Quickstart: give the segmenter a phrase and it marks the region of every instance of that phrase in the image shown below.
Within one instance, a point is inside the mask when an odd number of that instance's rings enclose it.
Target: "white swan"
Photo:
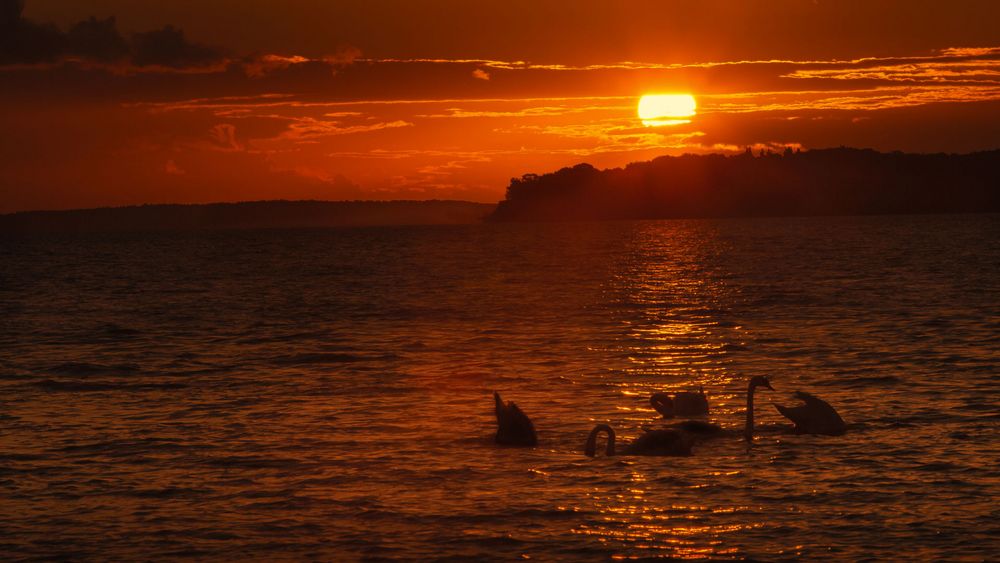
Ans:
[[[615,432],[608,424],[598,424],[591,432],[586,441],[584,454],[591,458],[596,456],[596,441],[599,434],[604,431],[608,435],[606,448],[605,452],[607,456],[624,455],[663,456],[686,456],[691,454],[692,440],[681,432],[673,430],[652,430],[648,431],[616,453],[615,446]]]
[[[847,431],[847,425],[834,408],[826,402],[806,392],[796,391],[794,396],[804,403],[796,407],[787,407],[779,405],[775,405],[779,412],[795,424],[794,432],[800,434],[842,435]]]
[[[537,446],[537,436],[533,423],[523,411],[512,401],[504,403],[498,392],[494,392],[495,410],[498,427],[495,439],[496,443],[503,445],[522,446]]]
[[[697,392],[682,391],[677,393],[672,397],[666,393],[655,393],[650,398],[650,405],[665,418],[672,418],[676,416],[694,416],[707,415],[709,410],[707,399],[702,388]]]

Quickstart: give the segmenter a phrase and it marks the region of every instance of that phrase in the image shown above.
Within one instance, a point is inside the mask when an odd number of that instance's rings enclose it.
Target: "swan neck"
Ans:
[[[585,446],[585,455],[592,457],[596,457],[596,444],[597,438],[601,432],[606,432],[608,436],[606,451],[606,456],[611,456],[615,455],[615,450],[614,446],[615,440],[615,434],[613,429],[609,426],[605,424],[599,424],[589,433]]]
[[[751,383],[748,388],[747,397],[746,418],[744,436],[747,442],[753,442],[754,423],[754,400],[755,386]]]

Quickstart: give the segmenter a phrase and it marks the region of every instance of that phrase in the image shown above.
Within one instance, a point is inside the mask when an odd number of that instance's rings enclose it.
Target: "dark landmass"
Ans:
[[[185,230],[353,227],[362,226],[467,224],[480,222],[493,211],[496,205],[459,201],[270,201],[181,205],[154,205],[62,211],[34,211],[0,215],[0,233],[62,233]]]
[[[543,175],[528,174],[511,180],[506,196],[488,220],[497,221],[540,221],[765,216],[796,216],[1000,212],[1000,150],[960,155],[884,153],[866,149],[838,148],[774,154],[708,155],[666,156],[616,169],[599,170],[586,163]]]

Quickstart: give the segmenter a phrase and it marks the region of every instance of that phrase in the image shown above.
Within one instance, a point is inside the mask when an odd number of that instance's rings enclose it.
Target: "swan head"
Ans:
[[[763,387],[769,390],[774,390],[769,381],[767,377],[763,376],[754,376],[751,380],[749,385],[751,389],[758,387]]]

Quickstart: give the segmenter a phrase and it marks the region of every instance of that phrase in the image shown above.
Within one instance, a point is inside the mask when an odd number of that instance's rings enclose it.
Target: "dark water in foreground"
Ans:
[[[668,556],[683,558],[996,560],[1000,554],[1000,220],[995,216],[649,222],[97,236],[3,241],[0,250],[0,548],[5,558],[64,557],[83,559],[326,559],[466,557],[472,559],[598,560]],[[770,375],[777,392],[758,394],[759,438],[749,450],[737,437],[701,445],[691,458],[585,458],[580,451],[594,423],[609,422],[627,439],[657,421],[646,400],[650,392],[704,385],[719,423],[737,429],[742,422],[745,381],[752,375]],[[772,402],[788,402],[795,389],[809,390],[835,404],[852,428],[843,438],[784,435]],[[542,444],[534,449],[498,448],[491,443],[493,389],[517,401],[535,420]]]

